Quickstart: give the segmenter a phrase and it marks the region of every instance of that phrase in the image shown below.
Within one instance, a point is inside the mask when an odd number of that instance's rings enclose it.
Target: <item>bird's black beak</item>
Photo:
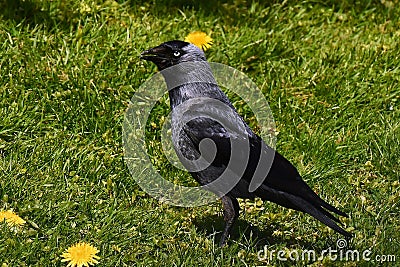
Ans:
[[[167,59],[167,48],[161,45],[144,51],[141,54],[141,59],[142,59],[156,63]]]
[[[159,45],[159,46],[146,50],[141,53],[141,59],[147,60],[152,62],[156,64],[159,70],[162,70],[172,65],[170,57],[171,52],[169,48],[163,45]]]

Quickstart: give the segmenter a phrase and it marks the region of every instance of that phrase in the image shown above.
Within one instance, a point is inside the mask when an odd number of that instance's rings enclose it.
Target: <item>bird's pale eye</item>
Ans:
[[[176,51],[173,53],[174,57],[178,57],[182,54],[178,51]]]

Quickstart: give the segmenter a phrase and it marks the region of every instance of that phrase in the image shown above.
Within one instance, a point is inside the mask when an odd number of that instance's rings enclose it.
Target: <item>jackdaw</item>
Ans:
[[[236,198],[252,199],[256,197],[273,202],[282,206],[307,213],[349,239],[353,235],[337,225],[341,221],[329,212],[348,218],[348,215],[322,200],[302,179],[298,171],[287,159],[270,147],[256,134],[249,127],[235,109],[227,97],[214,80],[212,72],[203,51],[194,45],[183,41],[176,40],[165,42],[158,46],[145,51],[141,55],[142,59],[155,63],[162,74],[167,84],[172,113],[171,118],[172,142],[178,157],[196,181],[202,185],[209,185],[225,174],[225,181],[206,188],[221,197],[225,226],[220,242],[220,246],[224,246],[230,234],[231,229],[239,214],[239,204]],[[255,176],[258,176],[259,183],[251,185]],[[235,182],[231,187],[229,181],[229,174]],[[259,171],[261,165],[267,166],[263,171]],[[202,164],[199,159],[203,159]]]

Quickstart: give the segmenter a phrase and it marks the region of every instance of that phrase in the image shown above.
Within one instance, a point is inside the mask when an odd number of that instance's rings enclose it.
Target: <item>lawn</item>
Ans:
[[[0,222],[0,266],[67,266],[60,255],[70,246],[83,240],[99,249],[100,260],[96,266],[253,266],[262,265],[285,266],[359,266],[398,265],[400,261],[400,164],[400,6],[399,1],[271,1],[267,4],[241,1],[225,1],[210,4],[200,1],[124,1],[2,0],[0,6],[0,210],[12,210],[27,222],[17,229]],[[122,130],[125,112],[137,88],[156,72],[155,65],[139,60],[140,52],[168,40],[182,39],[196,29],[211,34],[214,44],[206,53],[209,61],[222,63],[242,71],[252,79],[262,91],[272,110],[277,128],[277,149],[295,165],[306,181],[323,198],[351,216],[343,221],[345,227],[355,235],[346,247],[361,252],[370,250],[369,260],[333,260],[326,256],[313,260],[295,261],[287,257],[289,252],[313,250],[320,254],[331,246],[334,250],[340,236],[310,216],[258,200],[241,202],[241,216],[227,247],[219,248],[218,243],[223,226],[221,203],[191,208],[176,207],[162,203],[146,194],[136,183],[124,161]],[[162,116],[169,114],[166,98],[159,102],[148,128],[146,141],[154,163],[164,176],[181,183],[196,185],[190,176],[171,167],[161,150],[160,136]],[[238,110],[255,130],[258,126],[253,115],[239,96],[227,92]],[[286,251],[284,262],[275,255],[267,260],[259,256],[266,250]],[[386,256],[396,256],[396,263],[380,263]]]

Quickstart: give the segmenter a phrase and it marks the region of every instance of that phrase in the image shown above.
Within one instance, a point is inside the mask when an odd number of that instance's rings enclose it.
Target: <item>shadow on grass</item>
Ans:
[[[34,27],[36,25],[40,24],[44,24],[50,27],[56,26],[61,24],[61,21],[57,21],[55,17],[50,14],[43,6],[43,4],[32,0],[4,0],[0,2],[0,17],[4,20],[8,20],[13,21],[17,24],[23,23],[24,24],[28,24]]]
[[[152,2],[140,0],[136,1],[133,0],[129,1],[117,1],[120,2],[128,2],[133,9],[146,4],[151,5],[150,13],[161,17],[164,16],[168,16],[168,12],[164,12],[167,10],[179,10],[192,9],[197,11],[201,11],[205,14],[219,15],[221,17],[230,17],[235,20],[230,21],[235,23],[240,22],[246,23],[252,20],[250,11],[252,8],[265,9],[275,5],[280,5],[283,9],[289,6],[294,7],[299,6],[299,1],[295,0],[281,1],[283,0],[257,1],[241,1],[233,0],[211,1],[185,0],[165,0]],[[325,1],[303,1],[303,5],[309,3],[309,7],[319,5],[324,8],[328,8],[332,9],[336,12],[352,12],[356,14],[371,9],[388,10],[381,1],[371,0],[362,1],[352,0],[329,0]]]
[[[294,7],[298,5],[298,1],[285,1],[275,0],[262,2],[242,1],[231,0],[217,1],[179,0],[167,0],[150,2],[141,0],[137,1],[132,0],[128,1],[121,0],[116,2],[129,5],[133,13],[137,12],[141,6],[149,6],[148,12],[156,17],[169,17],[170,15],[182,10],[194,10],[206,15],[212,15],[222,18],[221,23],[226,24],[245,25],[252,21],[250,9],[266,9],[275,5],[279,5],[283,8],[290,6]],[[54,0],[52,1],[28,0],[0,0],[0,19],[14,21],[18,24],[22,23],[34,26],[41,24],[51,28],[57,28],[68,29],[70,25],[76,24],[79,20],[83,18],[79,11],[79,6],[81,2],[75,1]],[[362,2],[349,0],[348,1],[331,0],[317,3],[322,7],[331,8],[337,11],[345,12],[350,11],[357,14],[369,9],[383,9],[386,13],[390,11],[379,1],[375,1],[371,0]],[[263,19],[266,20],[269,15],[276,15],[267,13]],[[314,4],[313,1],[309,1]]]
[[[287,246],[294,245],[299,245],[305,248],[314,248],[315,244],[311,242],[300,240],[293,238],[282,237],[273,235],[275,228],[268,228],[267,224],[263,230],[257,226],[251,225],[248,221],[239,218],[232,230],[228,244],[234,240],[242,243],[245,242],[253,245],[258,250],[263,249],[265,245],[280,244],[286,244]],[[213,215],[211,216],[196,218],[194,224],[198,230],[199,233],[203,233],[208,236],[212,236],[215,235],[215,245],[218,245],[225,224],[222,216]],[[321,250],[326,249],[324,246]]]

